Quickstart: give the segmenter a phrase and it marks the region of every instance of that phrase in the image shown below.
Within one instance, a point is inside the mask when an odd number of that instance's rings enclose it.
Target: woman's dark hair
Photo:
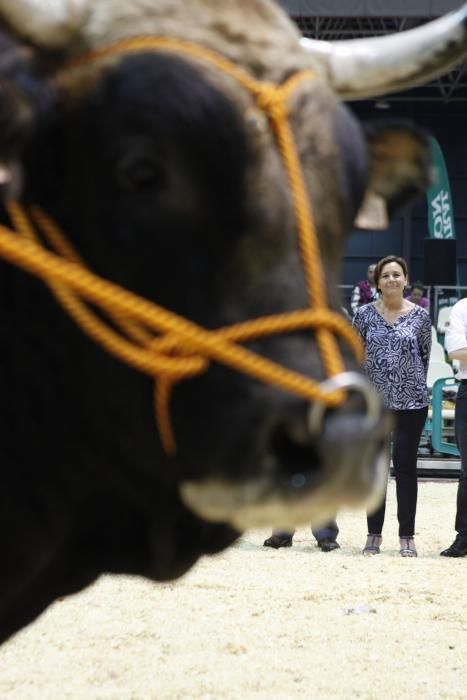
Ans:
[[[376,265],[374,276],[375,285],[378,288],[380,278],[382,270],[384,266],[390,263],[397,263],[402,269],[406,278],[408,278],[408,268],[407,263],[404,258],[397,256],[393,255],[385,256],[385,257],[378,261]]]
[[[411,284],[411,290],[418,289],[422,291],[423,294],[425,290],[424,284],[420,281],[416,281]]]

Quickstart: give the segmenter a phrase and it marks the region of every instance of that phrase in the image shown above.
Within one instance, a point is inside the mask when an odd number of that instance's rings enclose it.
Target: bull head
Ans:
[[[265,0],[245,3],[244,12],[233,9],[230,3],[219,3],[216,12],[218,19],[214,24],[198,19],[205,16],[206,0],[193,0],[187,4],[184,20],[181,24],[170,0],[156,3],[146,0],[137,3],[123,0],[104,2],[84,0],[13,0],[0,0],[0,14],[4,23],[34,47],[17,50],[15,42],[5,38],[2,66],[3,92],[0,112],[2,161],[11,164],[44,116],[53,109],[57,99],[64,99],[57,88],[64,88],[77,99],[94,86],[99,70],[83,71],[77,78],[61,77],[61,67],[87,50],[96,50],[107,43],[143,33],[184,38],[201,43],[227,57],[258,77],[281,82],[288,73],[311,67],[325,82],[318,81],[319,94],[331,91],[347,99],[383,94],[441,74],[462,58],[466,49],[466,27],[467,7],[418,29],[397,36],[359,41],[328,43],[303,39],[300,43],[292,25],[273,4]],[[368,133],[368,145],[371,158],[367,188],[384,199],[391,210],[422,190],[429,182],[428,148],[424,138],[406,129],[395,127]],[[256,515],[264,484],[249,484],[247,497],[244,489],[225,495],[225,505],[219,497],[222,488],[217,479],[211,480],[208,488],[191,481],[183,487],[185,497],[193,508],[216,520],[229,519],[239,527],[280,518],[283,525],[289,516],[291,521],[308,517],[309,501],[296,510],[278,508],[276,493],[260,518]],[[245,114],[250,110],[248,99],[219,79],[220,86]],[[326,228],[325,221],[335,216],[335,205],[322,202],[316,214],[318,227]],[[354,126],[338,126],[348,118],[336,116],[336,134],[343,152],[351,151],[340,131]],[[334,449],[331,431],[327,430],[326,451],[338,463],[342,458]],[[299,150],[306,151],[306,138],[313,139],[308,125],[299,138]],[[315,95],[313,99],[325,109],[332,109],[332,98]],[[329,508],[319,507],[318,519],[322,519],[337,506],[329,496]],[[312,178],[311,190],[320,192],[320,181]],[[345,192],[354,201],[361,198],[361,192]],[[260,138],[267,149],[271,144],[263,134]],[[335,158],[339,154],[328,145],[329,154]],[[300,442],[308,442],[301,429]],[[361,460],[361,452],[356,452],[355,461]],[[338,421],[332,430],[340,431]]]
[[[30,137],[29,133],[53,107],[57,97],[57,84],[75,95],[82,95],[95,84],[97,70],[69,82],[60,78],[61,67],[86,50],[95,50],[107,43],[142,33],[181,37],[208,46],[260,77],[280,82],[288,73],[310,67],[324,79],[327,87],[317,87],[324,95],[329,86],[336,95],[350,99],[385,93],[442,74],[465,54],[467,7],[418,29],[393,37],[330,44],[302,39],[300,43],[293,27],[277,8],[266,0],[244,3],[249,20],[229,3],[219,3],[217,10],[218,22],[199,21],[199,17],[206,16],[206,0],[193,0],[187,4],[183,29],[170,0],[156,3],[146,0],[137,3],[123,0],[104,2],[84,0],[41,1],[33,0],[0,1],[0,17],[15,33],[30,42],[36,48],[16,50],[16,43],[5,38],[2,66],[3,93],[0,112],[2,161],[12,163]],[[367,187],[386,200],[391,210],[425,187],[429,180],[428,149],[422,137],[398,127],[369,133],[368,138],[371,162]],[[220,520],[227,511],[242,511],[241,500],[245,497],[236,493],[231,504],[218,512],[210,506],[202,506],[203,514]],[[220,86],[246,114],[249,108],[248,100],[221,80]],[[316,215],[318,227],[334,215],[335,203],[328,206],[323,201]],[[237,524],[259,524],[254,515],[250,520],[244,515],[230,517]],[[183,489],[194,508],[197,496],[188,496],[200,490],[195,484]],[[306,138],[313,139],[310,129],[306,127],[299,141],[299,150],[306,150]],[[328,110],[332,104],[332,98],[314,95],[313,99]],[[204,493],[219,493],[219,484],[214,482],[213,489],[204,489]],[[327,450],[337,462],[341,458],[333,453],[330,439]],[[274,518],[275,507],[266,511],[265,519]],[[319,181],[311,183],[312,190],[319,191]],[[270,146],[268,139],[262,135],[263,145]],[[250,496],[254,511],[257,498]],[[351,197],[354,201],[361,194],[352,192]],[[288,516],[281,512],[282,525]],[[32,71],[34,80],[24,78]],[[345,119],[337,116],[336,123]],[[207,501],[220,499],[210,496]],[[43,79],[53,75],[52,81]],[[319,518],[325,516],[321,508]]]

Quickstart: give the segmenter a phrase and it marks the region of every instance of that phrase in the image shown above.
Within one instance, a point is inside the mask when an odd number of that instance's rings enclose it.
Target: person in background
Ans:
[[[405,298],[413,303],[420,306],[429,312],[430,307],[430,303],[428,298],[424,294],[424,286],[422,282],[418,281],[412,283],[410,295]]]
[[[446,549],[441,552],[442,557],[460,557],[467,556],[467,297],[459,301],[453,306],[450,317],[450,322],[446,329],[445,342],[445,347],[451,359],[459,360],[459,370],[456,376],[460,381],[455,407],[455,431],[457,444],[460,452],[461,462],[461,473],[458,484],[455,529],[457,533],[455,541]]]
[[[417,557],[414,539],[417,498],[417,459],[418,445],[428,412],[428,392],[426,379],[431,346],[431,318],[421,307],[404,298],[404,291],[408,281],[407,265],[404,259],[396,256],[387,256],[378,262],[375,271],[375,282],[380,293],[379,300],[359,308],[352,323],[363,339],[365,346],[365,370],[387,408],[391,409],[395,419],[392,457],[396,481],[397,511],[399,527],[400,553],[402,557]],[[367,516],[368,533],[363,555],[379,554],[383,529],[386,495],[382,502],[377,510]]]
[[[352,292],[350,303],[353,315],[354,315],[360,307],[371,302],[376,300],[378,296],[374,278],[374,274],[376,266],[375,264],[369,264],[367,271],[367,279],[357,282]]]
[[[312,528],[313,535],[317,542],[317,546],[324,552],[329,552],[341,548],[337,541],[339,530],[336,522],[332,521],[321,528]],[[292,546],[294,531],[274,530],[269,538],[264,541],[263,546],[276,548]]]

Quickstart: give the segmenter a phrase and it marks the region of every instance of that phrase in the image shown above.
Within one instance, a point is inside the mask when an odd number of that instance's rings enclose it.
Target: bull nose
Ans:
[[[287,529],[306,523],[314,527],[323,525],[343,507],[366,507],[371,510],[377,506],[383,494],[387,478],[388,458],[389,416],[383,412],[377,395],[364,378],[352,373],[337,380],[346,391],[345,401],[336,409],[319,408],[310,410],[306,402],[289,402],[277,405],[263,433],[259,456],[251,473],[242,479],[213,479],[183,483],[181,489],[182,497],[187,506],[206,520],[229,522],[237,529],[272,526]],[[335,382],[329,388],[335,388]]]
[[[390,417],[383,409],[378,394],[365,377],[354,372],[347,372],[333,378],[322,385],[326,392],[339,388],[346,391],[346,400],[337,408],[329,409],[321,402],[311,405],[307,422],[298,420],[296,415],[276,426],[272,436],[271,445],[275,465],[280,465],[281,480],[287,491],[298,491],[303,488],[323,488],[327,494],[340,494],[341,499],[349,504],[360,503],[368,499],[374,489],[380,494],[387,472],[387,452],[390,427]]]
[[[323,384],[322,389],[330,391],[338,388],[347,391],[347,399],[336,409],[329,411],[320,403],[314,404],[310,411],[309,422],[311,433],[316,436],[323,472],[333,477],[336,488],[346,488],[349,502],[360,500],[363,494],[369,496],[374,490],[376,500],[380,497],[387,475],[388,461],[387,457],[391,424],[390,416],[383,410],[381,401],[376,391],[366,378],[354,372],[347,372],[334,377]]]
[[[367,414],[351,413],[344,409],[330,415],[324,420],[321,434],[318,440],[318,445],[323,473],[333,480],[335,488],[345,489],[349,503],[361,501],[363,495],[367,500],[367,505],[373,503],[369,498],[375,490],[375,504],[380,497],[387,478],[387,472],[389,464],[389,437],[392,420],[387,412],[380,412],[379,419],[375,421],[369,420]]]

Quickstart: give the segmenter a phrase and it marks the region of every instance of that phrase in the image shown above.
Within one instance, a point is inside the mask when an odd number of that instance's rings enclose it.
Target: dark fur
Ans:
[[[1,346],[0,383],[4,408],[0,425],[0,451],[2,462],[2,488],[0,492],[0,531],[10,534],[1,551],[2,591],[0,602],[0,637],[4,638],[43,609],[55,598],[85,586],[103,570],[138,573],[162,580],[179,576],[201,555],[229,545],[237,535],[230,527],[205,524],[182,507],[177,491],[179,467],[162,456],[153,414],[152,382],[107,355],[81,333],[58,306],[45,285],[2,262],[0,266],[0,342]],[[215,324],[218,274],[244,222],[244,173],[248,151],[238,117],[224,98],[176,60],[129,58],[77,111],[63,106],[30,140],[24,156],[26,199],[42,203],[62,224],[92,269],[206,325]]]

